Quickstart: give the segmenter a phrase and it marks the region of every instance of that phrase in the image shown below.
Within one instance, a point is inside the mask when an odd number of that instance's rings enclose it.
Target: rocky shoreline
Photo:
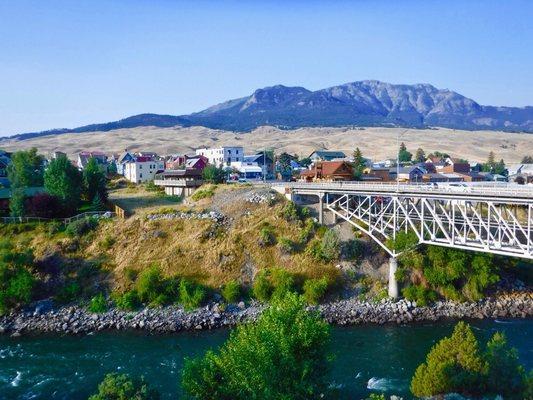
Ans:
[[[129,312],[112,309],[107,312],[99,314],[90,313],[84,307],[72,306],[53,309],[51,302],[44,301],[36,304],[32,310],[8,314],[0,317],[0,334],[9,335],[16,337],[23,334],[40,333],[83,334],[91,332],[114,330],[136,330],[157,333],[166,333],[196,330],[208,330],[234,326],[240,322],[255,321],[265,306],[255,302],[247,306],[242,302],[237,305],[229,305],[223,311],[220,304],[213,303],[191,312],[187,312],[178,307],[148,308],[133,312]],[[415,303],[405,300],[394,301],[384,300],[379,303],[363,302],[354,298],[325,304],[316,307],[328,323],[340,325],[373,324],[401,324],[448,319],[517,318],[529,318],[533,316],[533,292],[522,291],[502,294],[473,303],[458,303],[447,301],[441,301],[427,307],[417,307]]]

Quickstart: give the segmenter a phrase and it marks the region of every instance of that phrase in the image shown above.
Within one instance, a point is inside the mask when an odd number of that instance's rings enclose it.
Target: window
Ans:
[[[228,149],[228,154],[231,155],[231,149]]]
[[[142,178],[142,173],[140,173],[140,178]]]
[[[239,150],[236,150],[236,154],[238,155],[239,154]]]
[[[139,165],[139,169],[142,169],[142,165]]]

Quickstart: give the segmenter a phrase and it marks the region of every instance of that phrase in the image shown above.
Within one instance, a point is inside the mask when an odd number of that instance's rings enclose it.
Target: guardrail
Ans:
[[[93,217],[98,217],[111,218],[116,216],[116,213],[109,211],[97,211],[93,212],[85,212],[71,217],[65,218],[52,218],[30,217],[1,217],[0,222],[5,224],[12,223],[19,223],[42,222],[49,222],[56,221],[64,224],[68,224],[74,221],[86,218]]]
[[[310,183],[302,182],[270,182],[268,186],[274,186],[306,190],[344,190],[386,192],[436,194],[457,195],[503,197],[507,198],[512,197],[519,197],[533,200],[533,187],[518,187],[522,185],[502,185],[500,184],[487,186],[483,185],[475,185],[442,183],[437,185],[419,184],[411,184],[400,183],[400,185],[383,183],[370,183],[347,181],[345,182],[314,182]]]

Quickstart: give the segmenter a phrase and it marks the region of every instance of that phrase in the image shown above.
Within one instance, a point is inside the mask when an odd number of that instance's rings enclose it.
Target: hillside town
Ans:
[[[421,148],[413,155],[402,142],[396,159],[374,160],[363,156],[358,148],[351,154],[335,150],[318,149],[306,157],[284,153],[278,154],[269,149],[247,153],[242,146],[225,146],[217,148],[200,148],[188,154],[174,154],[162,155],[149,151],[131,151],[126,149],[121,153],[107,153],[103,151],[81,151],[69,162],[82,173],[91,159],[107,177],[122,177],[133,184],[143,184],[152,183],[164,189],[168,196],[187,196],[204,183],[204,170],[208,167],[217,169],[219,180],[227,182],[294,181],[313,182],[356,181],[389,184],[407,184],[434,185],[452,183],[508,182],[523,185],[533,184],[533,160],[527,156],[523,158],[522,163],[506,165],[503,160],[497,161],[493,152],[485,163],[473,162],[438,152],[426,154]],[[3,214],[8,214],[11,183],[8,172],[12,154],[0,150],[0,209]],[[43,159],[43,168],[53,160],[68,155],[57,150]],[[41,191],[39,187],[25,187],[25,196],[30,197]]]

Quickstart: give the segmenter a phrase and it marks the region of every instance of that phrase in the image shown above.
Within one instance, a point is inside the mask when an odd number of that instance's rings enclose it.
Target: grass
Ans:
[[[115,204],[127,211],[131,215],[147,214],[163,207],[177,209],[182,200],[176,196],[168,196],[158,191],[152,191],[148,190],[143,186],[120,188],[110,191],[109,199],[111,203]]]

